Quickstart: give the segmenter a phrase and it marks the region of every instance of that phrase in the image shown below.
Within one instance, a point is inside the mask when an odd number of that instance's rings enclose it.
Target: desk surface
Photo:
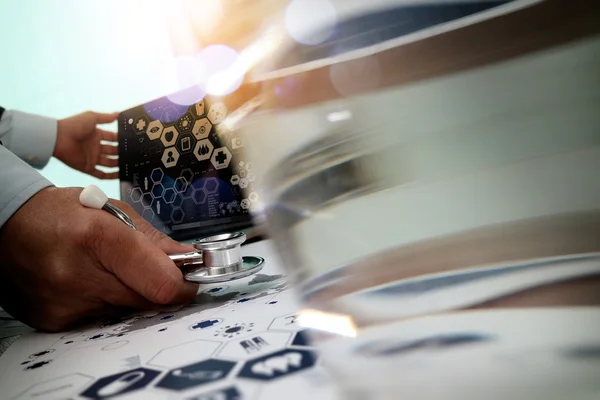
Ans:
[[[233,282],[203,286],[195,304],[134,315],[120,320],[101,323],[76,331],[57,334],[26,333],[8,349],[0,359],[0,384],[7,399],[102,398],[122,394],[119,398],[136,399],[182,398],[263,399],[298,398],[328,399],[332,397],[331,388],[321,367],[318,353],[309,346],[295,318],[298,304],[267,243],[263,241],[242,247],[244,255],[259,255],[265,257],[266,264],[261,274]]]

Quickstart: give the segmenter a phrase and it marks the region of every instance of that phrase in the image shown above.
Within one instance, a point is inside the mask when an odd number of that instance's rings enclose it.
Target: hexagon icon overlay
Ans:
[[[161,141],[162,143],[165,147],[169,147],[174,146],[177,141],[179,134],[179,133],[176,128],[172,126],[164,129],[161,136]]]
[[[192,133],[198,141],[199,140],[204,139],[208,137],[212,128],[212,125],[210,121],[206,118],[201,118],[195,122],[192,129]]]
[[[146,131],[146,133],[150,140],[155,140],[160,138],[164,128],[162,124],[159,120],[155,120],[155,121],[150,122]]]
[[[183,133],[190,131],[192,127],[193,121],[193,117],[188,113],[186,113],[177,121],[176,126],[179,131]]]
[[[148,361],[148,365],[169,368],[173,368],[192,363],[201,360],[210,358],[214,352],[218,349],[221,343],[212,341],[200,340],[194,341],[174,346],[163,349],[156,354],[153,358]]]
[[[203,100],[197,103],[196,102],[194,109],[197,116],[200,117],[204,115],[205,113],[205,104]]]
[[[194,154],[198,161],[202,161],[210,159],[213,152],[214,147],[212,143],[208,139],[198,140],[194,149]]]
[[[148,125],[148,118],[145,116],[140,116],[135,119],[134,124],[134,129],[138,135],[139,134],[144,133]]]
[[[176,147],[169,147],[164,150],[163,155],[161,159],[166,168],[171,168],[176,166],[180,156],[178,151],[177,151]]]
[[[209,110],[207,114],[208,118],[212,124],[218,124],[224,121],[227,115],[228,110],[225,104],[221,102],[219,102],[212,105]]]
[[[193,364],[172,370],[162,379],[158,382],[156,386],[167,390],[180,391],[194,387],[214,383],[226,379],[236,365],[235,362],[213,359],[209,359]]]
[[[215,149],[213,153],[211,158],[211,162],[216,169],[224,169],[228,167],[230,163],[232,157],[231,153],[227,147],[222,147]]]
[[[219,187],[219,181],[217,178],[211,177],[207,178],[204,182],[203,187],[207,194],[213,194],[217,192]]]

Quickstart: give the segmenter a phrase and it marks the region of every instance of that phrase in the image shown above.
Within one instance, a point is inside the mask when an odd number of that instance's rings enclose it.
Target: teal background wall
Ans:
[[[88,110],[104,112],[120,111],[179,89],[174,56],[165,9],[168,4],[171,11],[176,1],[144,0],[0,0],[0,103],[6,108],[61,118]],[[70,169],[54,158],[41,172],[58,186],[84,186],[91,183],[98,184],[110,197],[119,198],[118,181],[100,181]]]

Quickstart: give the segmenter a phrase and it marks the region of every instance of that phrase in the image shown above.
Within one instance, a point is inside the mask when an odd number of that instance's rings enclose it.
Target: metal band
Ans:
[[[104,205],[103,209],[107,211],[119,219],[127,225],[136,231],[136,227],[134,223],[128,215],[117,207],[108,202]]]

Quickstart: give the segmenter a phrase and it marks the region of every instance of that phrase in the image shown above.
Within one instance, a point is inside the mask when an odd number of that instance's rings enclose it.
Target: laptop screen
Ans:
[[[219,98],[203,97],[192,104],[180,100],[181,94],[163,97],[122,112],[119,118],[119,156],[121,200],[131,205],[140,215],[157,229],[179,240],[252,227],[251,211],[258,201],[258,194],[254,186],[256,178],[254,174],[251,161],[243,158],[243,142],[222,124],[226,117],[243,103],[243,96]]]

